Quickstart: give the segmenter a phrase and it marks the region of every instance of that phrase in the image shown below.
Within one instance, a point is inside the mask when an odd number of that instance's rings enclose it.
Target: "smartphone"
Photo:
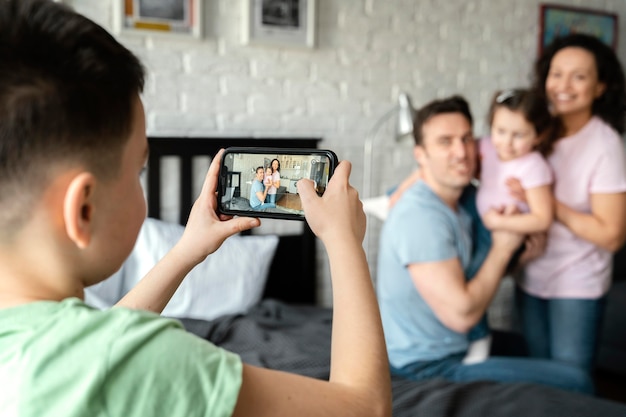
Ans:
[[[293,220],[304,220],[304,213],[296,185],[300,179],[311,179],[319,196],[323,194],[338,162],[336,154],[329,150],[310,149],[229,147],[225,150],[221,161],[218,186],[218,211],[222,214]]]

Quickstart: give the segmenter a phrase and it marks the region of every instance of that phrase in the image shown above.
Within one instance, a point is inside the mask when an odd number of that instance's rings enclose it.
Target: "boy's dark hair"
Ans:
[[[536,134],[541,137],[540,142],[533,148],[544,156],[548,156],[552,152],[554,144],[561,134],[561,120],[551,115],[549,108],[549,104],[544,95],[539,94],[535,91],[530,89],[510,89],[496,92],[493,97],[488,114],[488,122],[490,127],[493,123],[494,114],[496,109],[503,107],[515,112],[519,112],[523,115],[527,122],[533,125]]]
[[[612,48],[594,36],[578,33],[555,39],[544,51],[542,55],[535,64],[534,87],[539,93],[545,96],[545,85],[552,59],[557,52],[564,48],[571,47],[583,48],[594,56],[599,81],[606,85],[606,90],[593,104],[592,112],[614,128],[618,133],[623,134],[625,130],[626,102],[626,86],[624,73],[621,63]]]
[[[472,127],[473,121],[469,105],[465,99],[459,95],[455,95],[450,97],[432,101],[421,108],[417,110],[414,121],[413,133],[416,145],[423,145],[423,125],[434,116],[446,113],[461,113],[468,121]]]
[[[29,214],[27,209],[36,202],[50,180],[52,168],[78,163],[105,179],[117,174],[123,147],[129,138],[134,117],[133,110],[135,97],[142,92],[144,84],[144,69],[138,59],[101,27],[64,5],[47,0],[0,0],[0,228],[22,222]]]

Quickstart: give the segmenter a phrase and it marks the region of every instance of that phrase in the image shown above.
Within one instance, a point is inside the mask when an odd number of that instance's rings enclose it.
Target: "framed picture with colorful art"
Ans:
[[[155,35],[163,35],[175,37],[198,39],[202,37],[202,0],[113,0],[114,8],[113,12],[114,22],[114,30],[120,34]]]
[[[617,46],[618,32],[618,15],[603,11],[590,9],[549,4],[542,4],[540,7],[540,33],[538,50],[540,55],[544,48],[548,45],[556,38],[572,33],[583,33],[595,36],[616,50]]]

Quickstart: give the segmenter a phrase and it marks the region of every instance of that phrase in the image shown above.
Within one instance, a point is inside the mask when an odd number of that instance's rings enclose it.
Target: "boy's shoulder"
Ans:
[[[22,380],[22,392],[11,397],[7,391],[0,394],[0,410],[6,405],[23,407],[24,402],[33,403],[33,411],[23,415],[66,415],[65,410],[77,411],[74,415],[97,415],[104,414],[134,416],[145,415],[159,395],[166,395],[173,385],[186,385],[190,380],[197,389],[190,389],[189,396],[176,398],[177,407],[198,407],[197,398],[209,398],[203,391],[206,381],[223,384],[226,395],[236,399],[241,382],[241,362],[239,358],[185,331],[180,322],[148,312],[117,307],[106,310],[94,309],[78,299],[68,299],[61,302],[39,302],[0,311],[0,325],[4,330],[0,336],[2,351],[0,358],[0,382],[4,387],[9,380]],[[59,413],[36,409],[44,404],[48,407],[59,407]],[[59,385],[63,381],[63,392],[56,392],[52,387]],[[56,394],[53,399],[45,397],[53,390]],[[182,415],[164,411],[162,415]],[[8,404],[17,401],[21,404]]]
[[[47,335],[50,339],[49,344],[57,343],[62,344],[64,338],[87,340],[91,339],[99,341],[99,348],[105,349],[120,338],[145,326],[149,326],[152,332],[176,330],[184,330],[182,324],[176,320],[163,318],[154,313],[150,312],[119,307],[102,310],[91,307],[78,298],[69,298],[59,302],[53,301],[43,301],[30,303],[11,308],[0,310],[0,326],[6,330],[2,337],[18,336],[23,333],[19,338],[32,337],[39,335]]]

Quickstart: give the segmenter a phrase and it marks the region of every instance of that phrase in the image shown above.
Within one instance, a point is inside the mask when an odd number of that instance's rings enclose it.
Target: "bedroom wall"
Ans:
[[[353,161],[352,183],[363,190],[363,142],[379,118],[394,106],[399,92],[408,92],[416,107],[436,97],[460,93],[468,99],[474,111],[477,135],[485,132],[484,119],[490,95],[495,89],[527,85],[531,64],[537,53],[539,0],[493,0],[317,0],[317,46],[313,50],[241,45],[242,2],[238,0],[204,0],[205,4],[204,38],[199,41],[125,35],[119,39],[142,58],[149,71],[148,84],[144,95],[149,135],[209,136],[233,135],[323,137],[322,146],[332,149],[342,158]],[[392,122],[386,122],[376,134],[373,194],[380,193],[410,171],[413,165],[408,146],[396,146],[391,142]],[[112,27],[112,0],[64,0],[108,29]],[[330,305],[330,289],[325,256],[320,249],[321,283],[319,293],[322,304]],[[594,0],[593,8],[626,16],[626,2],[622,0]],[[368,239],[371,264],[375,268],[376,244],[379,222],[372,219]],[[619,39],[619,56],[626,63],[626,31],[622,30]],[[589,2],[581,0],[553,0],[555,4],[585,7]]]

